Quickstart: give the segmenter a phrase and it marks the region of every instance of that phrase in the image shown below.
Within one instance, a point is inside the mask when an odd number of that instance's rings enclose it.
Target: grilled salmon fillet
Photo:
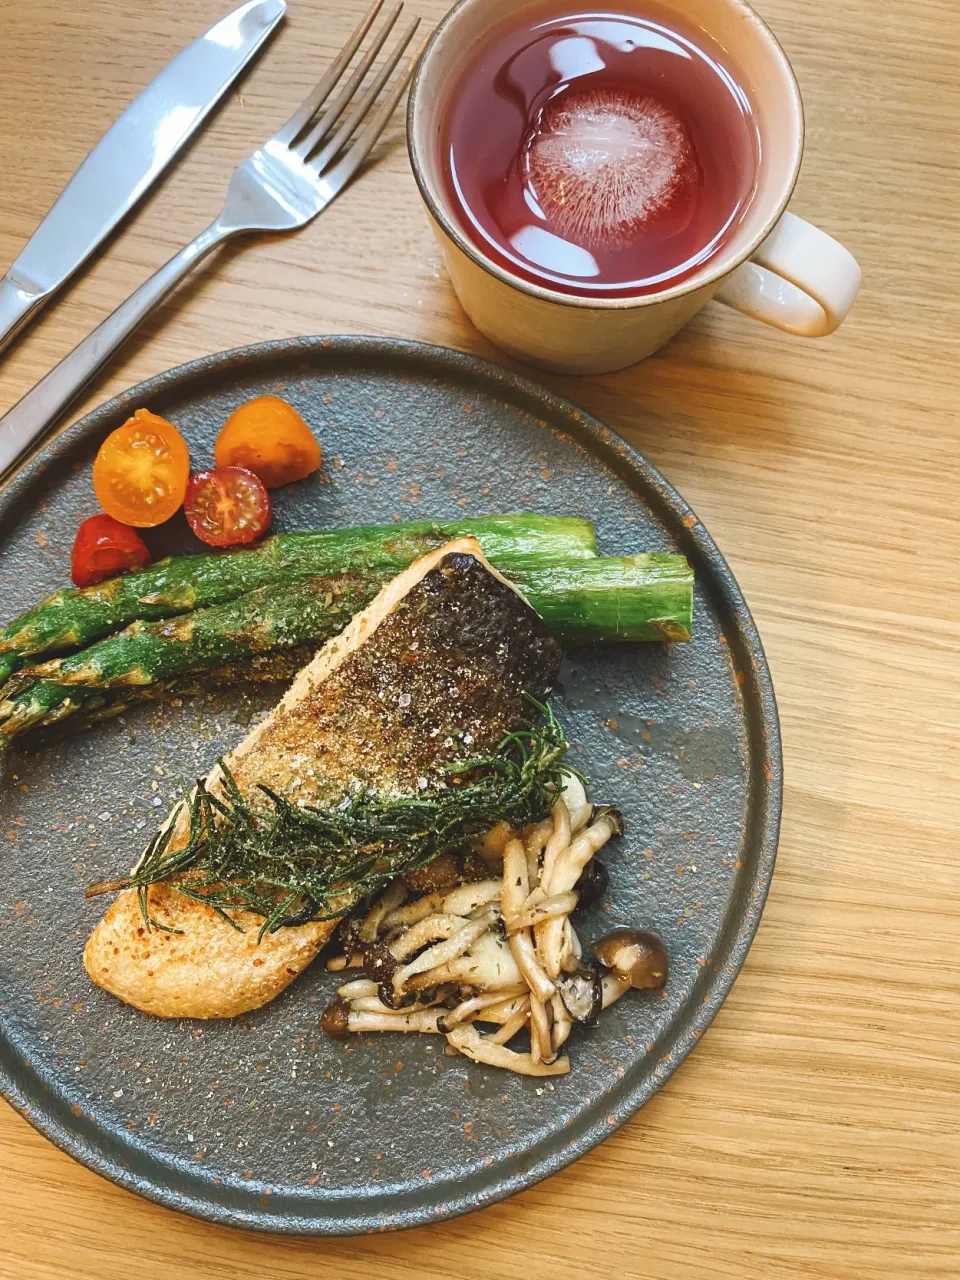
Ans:
[[[396,796],[420,791],[438,780],[450,760],[494,748],[506,733],[530,723],[533,711],[523,694],[541,698],[550,691],[558,672],[561,650],[531,606],[488,564],[475,538],[461,538],[420,558],[394,579],[299,674],[277,707],[225,760],[245,796],[261,783],[294,802],[329,805],[360,786]],[[92,981],[139,1009],[164,1017],[227,1018],[257,1008],[275,997],[313,960],[334,929],[332,921],[285,927],[257,942],[261,918],[241,911],[235,917],[243,932],[232,929],[211,909],[159,884],[148,889],[151,918],[181,932],[147,931],[134,889],[122,892],[93,931],[83,954]],[[172,850],[186,842],[186,814],[174,810]],[[215,792],[223,781],[216,767],[206,783]]]

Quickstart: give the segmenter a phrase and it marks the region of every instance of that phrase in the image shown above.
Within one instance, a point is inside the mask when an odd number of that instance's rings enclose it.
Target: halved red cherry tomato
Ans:
[[[237,467],[226,467],[195,474],[190,478],[184,504],[185,515],[194,533],[203,541],[213,546],[223,547],[247,544],[259,538],[269,526],[272,506],[262,481],[250,471]]]
[[[265,395],[253,399],[239,406],[226,421],[215,443],[215,459],[218,467],[237,466],[252,470],[269,489],[304,478],[319,468],[322,461],[321,448],[303,419],[292,405],[277,396]]]
[[[151,561],[150,552],[135,530],[104,513],[83,520],[77,531],[71,556],[71,577],[76,586],[84,587],[96,584],[123,572],[146,567]]]
[[[138,527],[153,527],[171,518],[182,504],[189,476],[189,452],[185,441],[172,423],[144,409],[138,409],[132,418],[110,434],[100,447],[93,468],[93,486],[99,502],[106,512],[120,521]]]

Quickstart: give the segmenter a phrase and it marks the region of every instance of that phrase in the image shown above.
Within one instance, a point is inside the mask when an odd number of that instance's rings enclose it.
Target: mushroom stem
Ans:
[[[500,821],[488,832],[472,841],[475,850],[485,862],[493,868],[501,861],[507,842],[515,836],[515,831],[504,821]]]
[[[377,984],[370,979],[364,978],[351,981],[338,988],[337,993],[341,1000],[349,1001],[365,997],[376,997],[378,992]]]
[[[551,919],[539,925],[536,931],[538,953],[546,973],[551,978],[557,978],[562,970],[563,920]]]
[[[365,996],[354,998],[350,1003],[351,1012],[384,1014],[394,1017],[416,1012],[433,1007],[442,1002],[444,996],[438,995],[431,999],[404,1006],[401,1010],[392,1009],[381,1001],[378,996]]]
[[[371,1012],[356,1012],[351,1008],[348,1018],[348,1029],[352,1032],[394,1031],[401,1032],[418,1032],[430,1034],[438,1034],[437,1023],[442,1011],[435,1008],[399,1012],[387,1011],[383,1013]]]
[[[464,926],[464,921],[461,917],[451,914],[439,914],[426,917],[388,944],[389,953],[398,961],[403,961],[429,944],[438,940],[450,938]]]
[[[476,1061],[505,1068],[520,1074],[535,1076],[551,1076],[565,1074],[569,1071],[569,1060],[564,1057],[551,1064],[533,1062],[530,1054],[520,1054],[494,1043],[488,1038],[481,1036],[473,1025],[456,1028],[447,1035],[448,1042],[466,1056]]]
[[[528,929],[509,936],[508,941],[513,957],[531,992],[544,1002],[550,999],[556,990],[555,986],[538,961],[531,934]]]
[[[553,867],[558,855],[569,845],[571,838],[571,830],[569,812],[563,799],[559,798],[552,809],[553,831],[545,847],[539,881],[545,892],[550,893]]]
[[[569,1037],[572,1029],[573,1023],[567,1011],[559,992],[552,997],[552,1014],[553,1018],[552,1043],[554,1054],[556,1054]]]
[[[609,809],[600,812],[596,819],[556,856],[548,878],[545,870],[541,883],[547,893],[553,895],[572,890],[584,868],[597,851],[614,835],[622,831],[622,821],[616,810]],[[554,979],[561,973],[564,921],[554,919],[536,927],[537,948],[546,973]]]
[[[565,917],[576,908],[578,895],[573,892],[552,896],[532,906],[528,905],[507,924],[508,935],[534,926],[559,916]]]
[[[512,996],[526,995],[527,990],[526,985],[517,985],[465,1000],[444,1016],[445,1029],[451,1029],[460,1023],[471,1021],[490,1008],[506,1002]]]
[[[512,921],[522,910],[530,891],[525,847],[519,839],[513,839],[505,846],[503,862],[503,875],[500,899],[500,910],[505,923],[509,927]]]
[[[497,1045],[505,1045],[526,1026],[530,1016],[530,1000],[527,996],[521,1003],[520,1007],[503,1023],[498,1031],[487,1037],[489,1043]]]
[[[541,887],[537,886],[532,888],[524,903],[524,910],[528,910],[546,901],[547,896]]]
[[[575,929],[570,919],[566,918],[564,922],[564,930],[561,951],[561,968],[563,972],[572,973],[579,967],[583,954],[582,947]]]
[[[531,993],[530,1000],[530,1053],[532,1061],[550,1063],[555,1059],[552,1045],[551,1026],[547,1005]]]
[[[519,1012],[523,1012],[525,1016],[529,1011],[529,992],[525,990],[523,994],[506,999],[499,1003],[488,1007],[476,1021],[490,1022],[502,1025],[514,1017]]]
[[[562,967],[563,919],[550,918],[537,924],[533,930],[536,953],[545,973],[551,978],[558,978]]]
[[[552,894],[573,889],[585,866],[596,853],[613,835],[622,833],[623,823],[619,813],[613,809],[600,810],[594,821],[558,852],[548,878],[546,874],[540,879],[545,891]]]
[[[382,922],[384,929],[390,930],[415,924],[433,914],[449,914],[465,916],[477,908],[500,899],[501,881],[492,879],[461,885],[449,890],[437,890],[390,912]]]
[[[407,896],[407,889],[400,880],[394,880],[374,904],[360,925],[357,935],[362,941],[369,942],[375,941],[380,927],[385,917],[403,903]]]
[[[397,996],[402,995],[407,981],[414,976],[424,974],[433,969],[444,966],[462,956],[489,928],[489,921],[485,919],[465,922],[451,937],[428,948],[409,963],[397,968],[393,976],[393,987]]]
[[[631,987],[630,982],[619,977],[614,972],[607,972],[602,975],[601,981],[602,993],[602,1008],[606,1008],[618,1001]]]
[[[499,990],[504,987],[516,985],[524,981],[506,941],[492,931],[480,937],[468,951],[456,959],[409,980],[407,984],[407,991],[425,990],[442,982],[450,982],[479,990]]]
[[[540,871],[540,858],[544,850],[546,842],[553,830],[554,823],[552,816],[526,829],[524,841],[528,872],[528,881],[531,886],[535,886],[539,883]]]
[[[570,820],[571,830],[574,834],[589,822],[592,811],[592,806],[587,798],[584,786],[579,777],[569,772],[563,774],[564,783],[561,792],[563,801],[566,805]]]

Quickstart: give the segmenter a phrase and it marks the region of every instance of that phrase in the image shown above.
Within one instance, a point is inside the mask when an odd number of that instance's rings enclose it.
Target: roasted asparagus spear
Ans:
[[[183,675],[243,662],[255,656],[306,645],[316,648],[343,628],[352,615],[367,605],[391,572],[371,569],[312,577],[250,592],[233,601],[155,622],[140,621],[80,652],[27,668],[12,676],[0,694],[0,741],[7,741],[31,728],[55,723],[79,711],[102,714],[113,696],[121,701],[152,686],[165,687]],[[564,642],[690,639],[693,574],[683,556],[653,553],[628,557],[584,559],[537,569],[521,569],[509,575],[557,637]]]
[[[154,621],[233,600],[252,590],[322,575],[360,570],[393,575],[421,555],[457,536],[475,535],[493,564],[503,572],[540,567],[544,564],[595,557],[596,535],[590,522],[578,518],[519,514],[489,516],[447,521],[420,521],[328,531],[274,535],[252,550],[171,558],[91,588],[61,590],[0,630],[0,684],[35,656],[74,652],[136,621]]]

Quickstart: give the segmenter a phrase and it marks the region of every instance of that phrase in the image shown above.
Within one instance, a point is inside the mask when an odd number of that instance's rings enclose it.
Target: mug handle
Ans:
[[[803,337],[819,337],[832,333],[846,317],[857,295],[861,281],[861,269],[855,258],[836,240],[796,215],[788,211],[749,261],[738,267],[723,284],[715,297],[720,302],[777,328]]]

